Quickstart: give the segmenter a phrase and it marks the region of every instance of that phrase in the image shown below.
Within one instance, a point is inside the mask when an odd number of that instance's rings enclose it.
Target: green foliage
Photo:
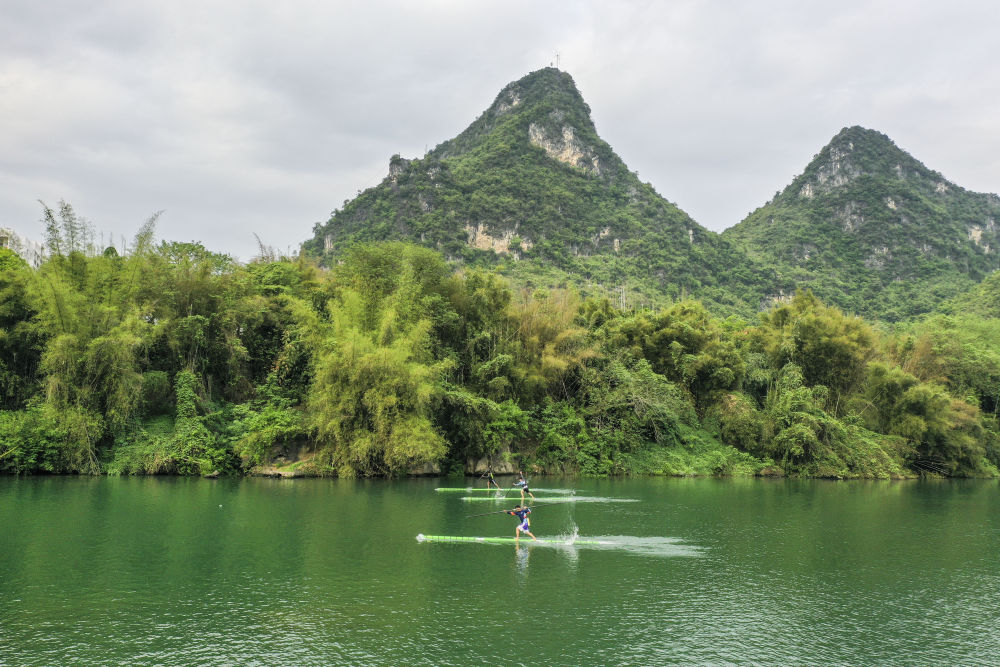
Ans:
[[[996,417],[1000,403],[1000,319],[979,317],[975,315],[958,315],[954,316],[934,316],[914,325],[893,350],[898,363],[921,379],[943,382],[954,395],[968,397],[980,406],[981,410]]]
[[[261,466],[272,462],[276,448],[282,452],[287,445],[296,445],[307,438],[307,429],[301,409],[297,407],[289,392],[277,385],[277,374],[271,374],[264,386],[257,389],[258,400],[233,406],[229,417],[228,435],[234,452],[241,457],[244,463],[251,466]]]
[[[435,405],[443,393],[442,380],[452,364],[446,360],[435,360],[432,353],[432,318],[438,317],[444,306],[441,292],[447,272],[438,256],[414,247],[389,246],[385,247],[358,247],[337,272],[338,296],[328,304],[329,325],[315,318],[304,320],[319,348],[315,354],[314,379],[308,394],[307,411],[320,448],[316,458],[317,465],[341,475],[399,474],[442,460],[448,447],[432,419]]]
[[[174,423],[171,417],[162,416],[143,424],[142,428],[129,434],[127,438],[123,438],[115,443],[110,460],[105,463],[104,470],[106,474],[115,476],[156,474],[181,472],[177,465],[176,450],[173,440]]]
[[[766,423],[766,417],[758,407],[750,396],[740,393],[731,393],[723,396],[719,402],[714,405],[708,416],[713,421],[718,424],[720,439],[724,442],[744,451],[766,454],[764,443],[765,428],[773,430],[772,426]]]
[[[867,422],[880,431],[903,437],[911,446],[910,464],[917,469],[938,474],[976,474],[985,472],[983,465],[987,453],[986,444],[988,435],[981,421],[976,407],[953,398],[939,385],[919,381],[916,377],[898,368],[891,368],[881,363],[872,363],[864,396],[868,408],[864,414]]]
[[[54,473],[71,471],[66,460],[65,437],[44,411],[35,406],[21,411],[0,411],[0,471],[18,474],[22,473],[45,472]]]
[[[23,408],[29,399],[38,389],[40,360],[44,345],[44,332],[31,321],[37,314],[30,303],[28,291],[32,273],[27,264],[11,250],[0,248],[0,409],[15,410]]]
[[[485,424],[483,430],[483,438],[487,455],[492,457],[505,451],[510,451],[512,444],[525,436],[528,430],[529,415],[512,401],[509,400],[499,404],[494,404],[489,420]]]
[[[846,316],[839,309],[823,305],[810,291],[799,291],[788,304],[779,306],[762,316],[762,324],[753,337],[753,347],[768,355],[772,367],[779,368],[793,362],[801,371],[807,385],[823,385],[831,391],[828,407],[836,414],[841,414],[842,399],[854,391],[864,377],[867,362],[874,353],[874,331],[859,318]]]
[[[699,302],[684,301],[656,314],[641,312],[608,325],[609,345],[613,348],[624,348],[633,355],[647,360],[654,371],[685,387],[692,395],[699,406],[704,407],[717,392],[729,390],[739,385],[744,374],[744,363],[738,352],[735,341]]]
[[[169,444],[169,451],[178,471],[183,474],[208,474],[230,469],[233,465],[232,454],[220,441],[218,434],[209,430],[204,417],[199,415],[199,399],[198,394],[201,387],[197,377],[192,371],[181,371],[176,374],[174,384],[176,403],[174,429]]]
[[[1000,427],[996,418],[1000,380],[1000,320],[970,314],[942,315],[890,330],[877,329],[804,291],[760,316],[757,326],[736,318],[721,319],[700,301],[682,298],[658,310],[617,308],[609,298],[584,298],[569,286],[516,286],[494,269],[467,266],[454,272],[438,252],[397,243],[345,247],[339,265],[325,273],[307,261],[262,258],[244,267],[195,243],[152,243],[152,218],[127,252],[91,252],[85,223],[66,207],[48,217],[61,249],[36,270],[0,252],[0,347],[11,355],[0,363],[0,470],[15,473],[201,474],[245,472],[291,459],[317,473],[351,476],[400,475],[429,470],[460,471],[477,460],[507,460],[527,469],[597,475],[658,474],[781,474],[838,477],[897,477],[917,475],[997,475],[1000,464]],[[494,144],[470,139],[469,151],[494,151]]]

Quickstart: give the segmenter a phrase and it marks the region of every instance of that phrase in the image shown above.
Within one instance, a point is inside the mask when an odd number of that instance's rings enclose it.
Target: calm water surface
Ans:
[[[578,489],[576,495],[541,492],[531,523],[538,536],[603,540],[612,544],[584,546],[419,543],[417,534],[512,536],[515,522],[503,514],[467,517],[514,504],[465,499],[476,494],[435,492],[436,486],[464,486],[465,480],[347,481],[343,480],[244,480],[0,477],[0,665],[529,665],[790,664],[1000,664],[1000,485],[995,481],[888,482],[680,479],[598,480],[535,478],[538,488]]]

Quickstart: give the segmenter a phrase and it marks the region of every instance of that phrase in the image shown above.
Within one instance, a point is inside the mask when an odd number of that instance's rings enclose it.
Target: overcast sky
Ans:
[[[162,210],[156,233],[161,239],[199,242],[247,261],[258,250],[254,234],[279,250],[295,249],[332,210],[385,177],[392,153],[414,158],[466,128],[506,84],[555,61],[572,76],[592,111],[598,132],[639,176],[704,226],[719,231],[736,223],[790,182],[842,127],[858,125],[884,132],[901,148],[963,188],[984,192],[1000,192],[1000,3],[993,1],[672,0],[663,2],[414,1],[100,0],[3,0],[0,4],[0,224],[41,241],[41,205],[66,201],[103,233],[131,238],[149,215]]]

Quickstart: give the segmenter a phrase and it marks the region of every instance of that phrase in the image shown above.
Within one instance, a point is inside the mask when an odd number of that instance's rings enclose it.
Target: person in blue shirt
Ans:
[[[524,476],[523,471],[518,470],[519,478],[517,482],[515,482],[514,486],[520,488],[521,494],[521,498],[523,504],[525,501],[525,493],[527,493],[534,501],[535,499],[528,486],[528,483]]]
[[[517,516],[521,522],[518,525],[515,530],[515,539],[518,540],[522,532],[529,536],[534,540],[538,540],[537,539],[530,530],[530,521],[527,516],[532,512],[530,508],[517,505],[511,510],[506,511],[507,514]]]

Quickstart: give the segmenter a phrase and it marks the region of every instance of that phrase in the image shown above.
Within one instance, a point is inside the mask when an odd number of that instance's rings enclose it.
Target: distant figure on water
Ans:
[[[525,496],[526,492],[534,501],[535,499],[529,488],[528,483],[523,473],[520,469],[518,472],[519,478],[517,482],[515,482],[514,486],[520,488],[522,504],[525,502]]]
[[[505,513],[519,517],[520,522],[515,530],[515,539],[518,540],[522,532],[530,536],[534,540],[538,540],[537,539],[530,530],[530,521],[527,516],[532,512],[530,508],[517,505],[511,510],[506,510]]]
[[[494,478],[494,474],[491,466],[480,476],[486,478],[487,485],[487,489],[490,489],[491,487],[495,487],[497,491],[500,491],[501,489],[497,482],[496,482]]]

